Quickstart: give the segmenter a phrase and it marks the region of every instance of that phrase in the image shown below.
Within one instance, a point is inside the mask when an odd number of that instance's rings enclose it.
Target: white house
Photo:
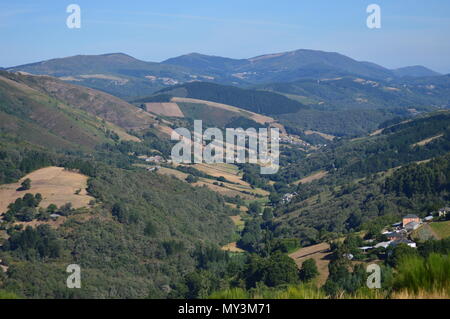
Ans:
[[[379,248],[381,247],[386,249],[389,245],[390,245],[391,241],[387,241],[385,242],[381,242],[375,245],[374,248]]]

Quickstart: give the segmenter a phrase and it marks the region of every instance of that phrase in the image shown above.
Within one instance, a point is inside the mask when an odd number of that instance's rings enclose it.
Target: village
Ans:
[[[432,222],[436,218],[445,218],[450,211],[450,207],[444,207],[422,219],[418,216],[414,214],[405,215],[400,222],[393,224],[381,233],[385,240],[377,242],[373,239],[366,240],[367,246],[359,247],[363,252],[367,252],[373,249],[382,248],[386,249],[389,247],[394,247],[400,244],[405,244],[412,248],[417,248],[417,244],[413,239],[413,233],[421,227]],[[347,256],[351,259],[352,259],[352,256]]]

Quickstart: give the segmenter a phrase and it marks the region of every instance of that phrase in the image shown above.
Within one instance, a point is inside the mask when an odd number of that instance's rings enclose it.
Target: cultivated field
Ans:
[[[184,117],[184,114],[176,103],[146,103],[146,109],[147,111],[158,115],[172,117]]]
[[[87,181],[88,177],[78,173],[66,170],[60,167],[47,167],[35,171],[27,175],[17,183],[0,185],[0,212],[3,213],[7,211],[7,206],[18,198],[23,197],[26,193],[30,193],[34,194],[39,193],[42,195],[43,199],[39,206],[45,208],[52,203],[59,207],[70,202],[74,208],[86,207],[90,201],[94,198],[86,194]],[[27,178],[31,179],[31,189],[26,191],[17,191],[16,189],[20,187],[20,183]],[[80,190],[79,194],[75,194],[76,190]]]
[[[226,196],[234,197],[238,195],[243,199],[252,201],[256,199],[255,195],[259,195],[268,196],[268,192],[264,190],[256,188],[257,189],[252,189],[249,184],[241,180],[241,176],[236,174],[238,174],[237,167],[230,164],[195,164],[193,167],[211,176],[218,177],[222,176],[234,183],[220,182],[214,179],[200,177],[198,182],[191,185],[196,186],[205,186],[214,191]],[[157,172],[164,175],[173,176],[183,181],[190,175],[172,168],[162,167]],[[213,184],[215,183],[223,184],[223,186]]]
[[[328,134],[316,131],[308,130],[307,129],[304,133],[307,135],[309,135],[316,134],[328,140],[332,141],[335,137],[335,136]]]
[[[413,147],[422,146],[426,145],[439,138],[443,137],[443,134],[441,134],[439,135],[425,139],[416,143],[411,146]]]
[[[235,242],[231,242],[233,243],[230,243],[221,247],[222,250],[232,252],[236,252],[240,253],[245,251],[237,247],[237,243]]]
[[[240,113],[248,114],[251,119],[260,124],[276,122],[273,118],[259,114],[255,113],[233,106],[214,102],[203,100],[187,98],[183,98],[175,97],[170,100],[173,102],[178,102],[197,103],[204,104],[213,107],[224,109],[235,112]]]
[[[314,245],[302,248],[289,255],[296,263],[299,268],[301,268],[302,263],[306,260],[311,258],[315,260],[319,272],[319,276],[317,282],[318,286],[322,286],[326,281],[329,275],[328,265],[330,261],[329,258],[331,254],[329,244],[325,243]]]
[[[305,184],[313,181],[316,180],[320,179],[326,176],[327,174],[327,172],[325,171],[319,171],[315,173],[299,180],[294,183],[297,184]]]

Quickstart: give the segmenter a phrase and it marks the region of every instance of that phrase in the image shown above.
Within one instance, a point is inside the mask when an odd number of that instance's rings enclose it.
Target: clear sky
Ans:
[[[450,73],[450,1],[446,0],[228,0],[178,0],[166,1],[144,0],[113,1],[99,0],[20,0],[14,1],[0,0],[0,66],[6,67],[79,54],[98,54],[116,52],[124,52],[142,60],[158,62],[174,56],[193,52],[237,58],[246,58],[258,55],[304,48],[338,52],[359,60],[371,61],[390,68],[421,64],[443,73]],[[367,6],[373,3],[381,6],[382,28],[376,30],[366,28]],[[70,29],[66,27],[67,7],[71,3],[81,6],[81,29]]]

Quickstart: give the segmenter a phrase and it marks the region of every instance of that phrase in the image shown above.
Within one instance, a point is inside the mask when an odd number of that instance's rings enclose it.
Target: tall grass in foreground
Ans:
[[[298,285],[291,285],[281,288],[276,288],[260,287],[248,290],[245,290],[241,288],[233,288],[213,293],[210,297],[212,299],[324,299],[328,297],[318,288],[311,284],[302,284]]]
[[[10,292],[2,290],[0,290],[0,299],[20,299],[20,298],[17,294]]]
[[[441,296],[444,295],[450,295],[450,256],[446,255],[441,255],[432,253],[426,259],[416,256],[409,256],[401,260],[397,268],[397,274],[394,281],[394,290],[402,292],[405,295],[417,295],[436,294]]]
[[[418,256],[407,256],[400,260],[395,272],[394,281],[392,287],[390,284],[382,289],[370,289],[366,287],[361,288],[351,294],[343,292],[336,297],[339,299],[450,299],[450,255],[441,255],[433,253],[426,258]],[[240,288],[233,288],[213,293],[209,298],[216,299],[325,299],[330,297],[312,283],[307,284],[291,285],[283,287],[271,288],[262,286],[248,290]]]

